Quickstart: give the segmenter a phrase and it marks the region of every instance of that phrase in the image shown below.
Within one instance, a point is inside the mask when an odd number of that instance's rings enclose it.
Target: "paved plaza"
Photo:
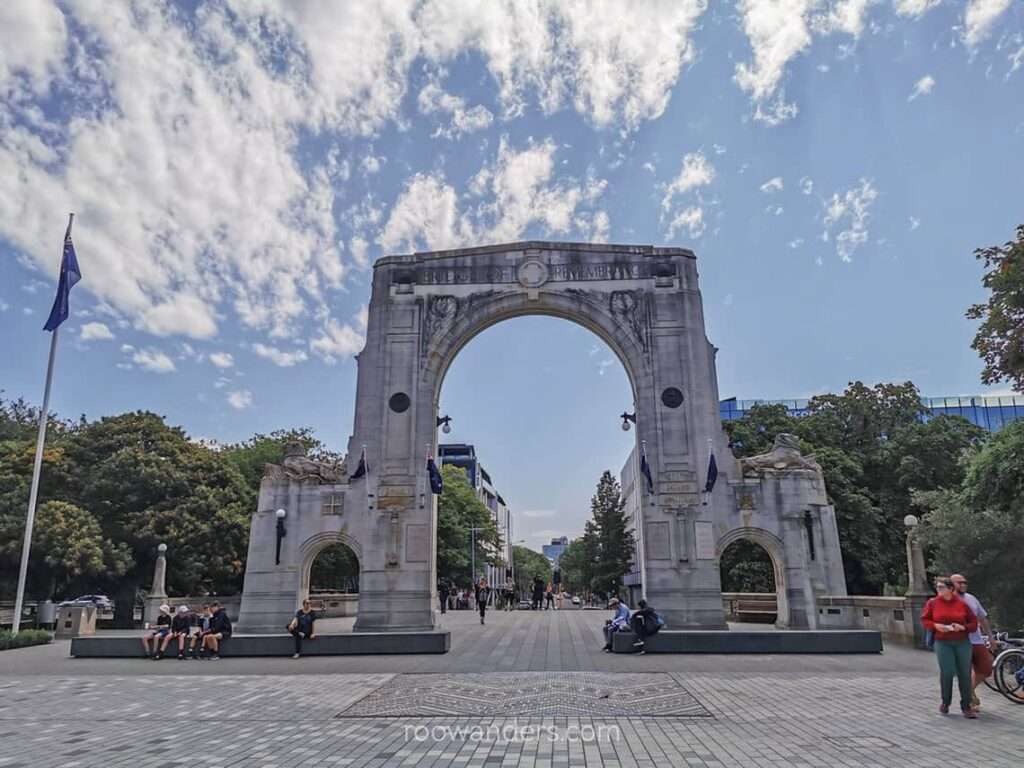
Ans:
[[[872,656],[615,656],[600,652],[600,628],[604,612],[576,611],[492,614],[483,628],[470,611],[450,614],[443,619],[453,633],[451,653],[440,656],[196,660],[67,659],[68,642],[0,653],[0,768],[55,766],[400,766],[749,766],[949,766],[953,754],[957,765],[1017,766],[1024,762],[1024,710],[983,688],[982,717],[976,722],[937,714],[937,676],[931,654],[897,647]]]

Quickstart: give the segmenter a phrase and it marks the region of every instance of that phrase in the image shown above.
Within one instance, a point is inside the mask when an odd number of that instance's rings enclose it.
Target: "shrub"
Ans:
[[[15,634],[9,630],[0,630],[0,651],[36,645],[47,644],[52,641],[52,635],[48,632],[44,630],[34,629],[27,629]]]

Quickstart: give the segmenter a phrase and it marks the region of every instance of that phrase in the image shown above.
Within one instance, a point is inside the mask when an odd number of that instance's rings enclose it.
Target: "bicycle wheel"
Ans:
[[[995,661],[993,678],[995,678],[999,691],[1006,698],[1015,703],[1024,705],[1024,650],[1018,649],[1009,649],[1001,653]]]

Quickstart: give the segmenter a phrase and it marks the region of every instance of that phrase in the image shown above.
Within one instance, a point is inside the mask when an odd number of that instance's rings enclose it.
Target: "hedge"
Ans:
[[[0,651],[23,647],[45,644],[52,642],[52,635],[48,632],[44,630],[34,629],[27,629],[15,634],[9,630],[0,630]]]

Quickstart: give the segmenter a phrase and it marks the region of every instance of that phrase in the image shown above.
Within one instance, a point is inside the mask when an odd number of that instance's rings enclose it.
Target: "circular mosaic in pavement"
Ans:
[[[414,717],[453,716],[507,717],[515,716],[553,717],[711,717],[711,713],[670,674],[658,673],[541,672],[496,672],[475,674],[406,674],[398,675],[340,713],[336,717]]]

